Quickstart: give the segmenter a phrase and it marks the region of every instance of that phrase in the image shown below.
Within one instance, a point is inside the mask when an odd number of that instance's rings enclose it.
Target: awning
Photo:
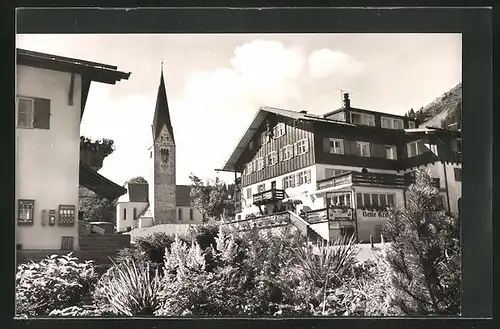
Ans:
[[[345,189],[346,192],[350,192],[351,190],[352,184],[345,184],[343,185],[335,186],[315,191],[308,193],[311,195],[316,195],[325,193],[330,192],[337,191]]]

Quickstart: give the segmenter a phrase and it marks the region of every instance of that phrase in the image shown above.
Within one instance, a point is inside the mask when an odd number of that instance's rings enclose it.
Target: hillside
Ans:
[[[460,83],[429,104],[416,111],[410,110],[407,115],[417,120],[420,125],[444,128],[453,129],[461,129],[462,94],[462,83]]]

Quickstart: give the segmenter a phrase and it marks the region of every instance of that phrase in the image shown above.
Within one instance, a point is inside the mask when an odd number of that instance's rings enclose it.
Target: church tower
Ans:
[[[176,151],[174,136],[169,110],[163,73],[163,65],[162,63],[161,75],[152,127],[153,145],[151,150],[152,156],[152,176],[153,182],[149,184],[152,188],[150,199],[150,206],[154,221],[154,225],[172,223],[176,223],[176,172],[175,149]]]

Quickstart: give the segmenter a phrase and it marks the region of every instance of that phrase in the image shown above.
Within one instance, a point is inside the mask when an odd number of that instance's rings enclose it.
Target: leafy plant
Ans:
[[[97,279],[93,264],[88,261],[82,263],[70,254],[61,256],[53,255],[39,262],[32,262],[19,265],[16,277],[16,315],[36,316],[47,315],[54,309],[61,309],[72,306],[82,305],[89,300],[91,290]]]
[[[100,279],[95,295],[96,301],[105,309],[109,309],[113,314],[129,316],[153,315],[160,305],[160,292],[162,288],[160,276],[151,274],[149,263],[137,263],[131,260],[120,264],[116,264]]]
[[[115,149],[113,140],[104,138],[103,139],[93,140],[87,137],[81,135],[80,140],[80,149],[83,149],[88,150],[92,152],[97,152],[101,153],[104,157],[106,157],[114,152]]]

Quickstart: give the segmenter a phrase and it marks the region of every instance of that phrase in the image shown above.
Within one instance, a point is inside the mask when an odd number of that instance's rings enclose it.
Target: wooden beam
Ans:
[[[71,74],[70,83],[68,97],[68,104],[69,106],[73,106],[73,102],[74,96],[73,98],[74,90],[74,86],[75,74],[73,73]]]

